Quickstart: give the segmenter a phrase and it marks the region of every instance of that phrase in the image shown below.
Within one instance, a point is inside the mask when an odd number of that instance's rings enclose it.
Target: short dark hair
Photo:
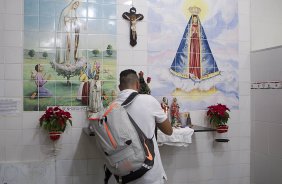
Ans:
[[[120,84],[123,88],[127,88],[132,85],[135,84],[136,80],[138,82],[139,79],[138,78],[136,71],[131,69],[125,69],[127,70],[123,70],[120,74]]]
[[[35,67],[35,69],[38,73],[39,69],[39,65],[38,63]]]

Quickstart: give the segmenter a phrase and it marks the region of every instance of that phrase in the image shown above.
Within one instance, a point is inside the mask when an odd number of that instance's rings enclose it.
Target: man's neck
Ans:
[[[127,88],[125,89],[124,89],[120,92],[131,91],[129,90],[139,91],[135,88]]]

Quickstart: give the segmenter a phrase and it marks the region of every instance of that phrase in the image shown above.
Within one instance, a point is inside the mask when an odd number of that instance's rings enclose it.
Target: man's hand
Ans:
[[[168,117],[164,122],[160,123],[156,123],[158,128],[165,134],[168,135],[172,135],[173,131],[173,129],[172,129],[170,121],[169,122]]]

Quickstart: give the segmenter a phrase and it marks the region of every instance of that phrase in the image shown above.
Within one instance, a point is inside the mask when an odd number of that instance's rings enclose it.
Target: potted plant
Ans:
[[[218,133],[223,133],[228,131],[228,128],[227,124],[228,120],[230,117],[228,111],[230,112],[230,109],[225,105],[218,103],[219,104],[209,106],[208,108],[207,115],[211,124],[216,128]]]
[[[49,135],[51,140],[55,141],[59,139],[61,134],[64,132],[68,124],[72,126],[71,114],[69,112],[65,111],[58,107],[49,107],[45,112],[40,118],[39,120],[40,122],[40,127],[41,127],[47,131],[48,131]]]

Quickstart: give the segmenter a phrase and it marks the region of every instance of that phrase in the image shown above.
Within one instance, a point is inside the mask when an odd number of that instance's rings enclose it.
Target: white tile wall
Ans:
[[[240,141],[239,139],[240,143],[240,150],[246,151],[250,151],[250,144],[251,144],[250,140],[250,136],[246,136],[244,137],[240,137]]]
[[[9,72],[5,72],[5,79],[8,80],[19,80],[23,79],[22,70],[22,65],[20,64],[5,64],[5,71],[11,71]]]
[[[269,183],[269,175],[270,170],[268,162],[268,157],[266,155],[262,155],[258,153],[256,155],[255,153],[254,164],[254,183],[257,184],[262,184]]]
[[[6,159],[6,155],[4,154],[6,154],[5,150],[6,152],[6,147],[5,146],[1,146],[0,144],[0,162],[4,162]]]
[[[251,156],[250,151],[240,151],[239,156],[240,154],[240,163],[243,164],[250,164],[250,158]]]
[[[83,115],[81,115],[81,112],[72,112],[72,119],[75,123],[73,124],[73,128],[77,128],[86,127],[88,125],[87,118],[85,114]]]
[[[4,77],[5,73],[4,72],[5,68],[5,64],[0,64],[0,80],[4,80]]]
[[[22,47],[23,45],[23,33],[20,31],[15,31],[5,30],[3,33],[3,44],[8,47]]]
[[[23,82],[20,80],[5,80],[3,87],[4,85],[4,93],[6,97],[18,97],[22,96],[23,92],[22,93],[23,86]],[[15,89],[16,86],[16,91]]]
[[[250,163],[249,118],[250,94],[248,86],[250,81],[250,71],[249,52],[250,48],[249,21],[246,17],[249,13],[247,6],[250,2],[240,0],[239,6],[240,20],[240,34],[239,59],[240,65],[239,69],[240,81],[240,106],[244,111],[232,111],[230,123],[231,130],[227,135],[230,139],[230,143],[218,143],[213,141],[219,135],[216,133],[196,133],[193,137],[193,143],[187,148],[180,148],[165,146],[160,148],[163,161],[169,180],[168,184],[224,184],[229,183],[250,184],[250,178],[249,167]],[[101,154],[96,150],[93,138],[86,137],[83,133],[81,128],[86,126],[84,113],[73,113],[74,126],[70,129],[66,131],[56,145],[56,164],[54,159],[53,145],[46,135],[38,129],[38,119],[42,112],[24,112],[18,117],[10,117],[0,118],[0,161],[10,162],[37,161],[49,160],[53,163],[56,170],[56,183],[64,184],[75,184],[102,183],[103,176]],[[22,29],[23,23],[23,0],[1,0],[0,13],[1,17],[0,26],[0,86],[4,86],[0,91],[0,96],[21,98],[23,93],[22,89],[23,37]],[[118,62],[118,70],[120,71],[126,68],[133,68],[138,72],[141,70],[148,74],[147,57],[147,13],[148,13],[146,1],[134,1],[138,12],[144,14],[145,19],[137,23],[138,37],[138,42],[137,46],[133,48],[129,45],[128,24],[125,20],[118,16],[117,24],[118,28],[117,34]],[[120,16],[124,12],[129,10],[131,6],[131,1],[126,0],[118,1],[117,9]],[[203,118],[206,112],[204,111],[190,112],[193,119],[200,124],[207,125]],[[272,153],[279,153],[274,148]]]
[[[22,144],[21,140],[22,136],[22,131],[20,130],[5,130],[3,134],[4,135],[5,145],[12,145],[17,146]]]
[[[72,176],[73,172],[73,167],[74,169],[73,164],[74,160],[58,160],[56,163],[56,167],[57,171],[56,169],[57,173],[56,171],[57,176]]]
[[[240,81],[239,86],[240,95],[245,95],[250,96],[250,82],[241,82]]]
[[[3,124],[3,129],[10,130],[21,130],[22,128],[22,122],[23,124],[22,117],[20,116],[11,116],[9,117],[3,117],[3,122],[2,126]]]
[[[96,175],[99,174],[99,173],[101,169],[102,167],[103,169],[103,161],[100,159],[89,159],[87,162],[87,173],[92,175]]]
[[[72,128],[72,143],[77,143],[85,141],[87,141],[87,137],[85,135],[82,130],[82,128]]]
[[[25,129],[38,128],[39,126],[39,121],[38,123],[39,116],[40,118],[39,112],[35,111],[30,111],[32,112],[23,112],[23,116],[22,119],[24,120],[21,120],[25,123],[22,124],[24,130]]]
[[[250,69],[250,53],[241,53],[239,56],[239,68],[246,69]]]
[[[117,35],[117,49],[120,50],[125,50],[129,51],[130,50],[131,52],[132,48],[131,45],[129,43],[130,39],[129,41],[129,37],[126,33],[126,35]],[[126,44],[127,43],[129,44]]]
[[[55,182],[54,177],[54,166],[55,165],[50,162],[43,162],[45,163],[39,162],[28,162],[24,163],[3,163],[1,166],[0,175],[2,176],[1,178],[1,182],[4,183],[19,183],[24,184],[37,183],[41,183],[52,184]],[[29,175],[27,173],[34,173]]]
[[[239,74],[239,80],[242,82],[250,82],[250,70],[248,69],[240,69]]]
[[[4,88],[0,88],[0,97],[4,97],[4,90],[5,92]],[[5,82],[4,80],[0,80],[0,86],[4,86]]]
[[[269,177],[269,183],[277,183],[277,184],[282,181],[282,176],[280,170],[281,172],[282,166],[282,160],[280,156],[280,159],[275,157],[271,157],[273,158],[269,158],[269,164],[270,168]]]
[[[250,137],[251,127],[249,123],[244,123],[246,124],[240,124],[240,131],[239,129],[240,133],[240,136],[245,137],[251,138]]]
[[[21,160],[22,146],[9,145],[9,144],[5,146],[6,160],[4,160],[8,162],[23,161]],[[0,135],[1,137],[1,133]]]
[[[39,129],[23,129],[22,134],[23,134],[22,139],[22,144],[25,145],[40,145],[40,139],[45,138],[42,136],[46,136],[39,133],[42,133],[39,131],[35,131]]]
[[[2,32],[4,29],[4,14],[0,13],[1,16],[0,21],[0,31]],[[0,46],[4,46],[3,43],[3,35],[1,35],[0,38]],[[3,8],[3,6],[0,7]]]
[[[252,15],[251,13],[252,39],[252,50],[262,49],[281,45],[282,41],[282,40],[279,36],[282,29],[282,25],[279,21],[279,23],[275,25],[275,28],[270,30],[271,31],[267,31],[267,27],[271,24],[272,26],[275,21],[273,18],[274,15],[277,19],[281,19],[282,16],[279,7],[281,7],[282,3],[280,2],[276,2],[275,0],[271,0],[266,3],[263,1],[253,1],[251,5],[251,9]],[[270,35],[268,39],[263,39],[263,34],[264,36],[266,31]],[[271,6],[272,3],[275,3],[275,6]],[[262,11],[264,11],[264,16],[262,16]]]
[[[73,131],[69,128],[68,128],[61,137],[61,140],[60,138],[59,143],[64,144],[69,144],[73,143],[72,132]]]
[[[133,58],[133,54],[132,50],[121,50],[117,53],[118,65],[121,66],[134,65],[132,64],[137,62],[138,61],[134,61]]]
[[[5,13],[5,2],[6,1],[2,0],[0,2],[2,6],[0,7],[0,11],[1,15],[3,13]]]
[[[0,64],[3,64],[4,62],[4,47],[1,47],[1,43],[0,46]],[[1,22],[0,24],[1,26]],[[1,20],[0,19],[0,21],[1,21]],[[0,39],[0,41],[1,41],[1,40]]]
[[[281,133],[282,129],[282,124],[279,125],[275,124],[270,124],[272,125],[268,126],[267,134],[269,135],[269,143],[268,141],[269,155],[271,157],[276,157],[282,159],[282,143],[281,145],[282,139]]]
[[[57,183],[64,184],[73,184],[73,180],[72,177],[66,176],[57,176],[56,179]]]
[[[244,14],[241,14],[244,16],[240,16],[239,27],[239,40],[243,42],[247,42],[250,41],[250,17]],[[244,28],[245,29],[240,29],[240,28]]]
[[[242,177],[240,178],[238,183],[241,184],[250,184],[250,177]]]
[[[253,89],[252,92],[252,120],[251,141],[252,139],[251,152],[252,157],[251,168],[252,180],[253,184],[272,183],[282,183],[281,174],[276,173],[281,165],[282,151],[281,142],[282,138],[281,131],[281,125],[282,125],[280,116],[281,112],[281,89]],[[273,49],[256,52],[251,53],[251,64],[252,82],[267,81],[281,81],[281,70],[282,66],[280,61],[281,55],[281,47],[276,49]],[[269,61],[267,65],[265,65],[265,61]]]
[[[256,121],[267,122],[272,122],[281,123],[280,119],[281,119],[279,115],[280,113],[281,102],[280,98],[276,98],[280,95],[280,91],[278,88],[278,90],[271,89],[266,91],[261,90],[256,93],[254,97],[254,104],[255,102],[254,110],[257,112],[254,120]]]
[[[74,160],[73,163],[73,175],[75,176],[79,176],[83,175],[86,176],[87,174],[87,160]]]
[[[244,15],[249,17],[250,15],[250,10],[251,2],[249,1],[242,0],[238,0],[238,4],[239,10],[238,8],[239,14],[240,15]]]
[[[24,145],[22,148],[20,154],[21,152],[20,159],[22,161],[37,161],[41,159],[39,159],[40,157],[40,145]]]
[[[0,35],[0,47],[3,48],[4,44],[4,40],[3,35]],[[2,32],[2,31],[1,30],[1,32]]]
[[[57,157],[59,160],[63,160],[67,159],[69,160],[74,158],[74,151],[75,151],[73,147],[74,147],[73,144],[63,144],[62,147],[59,152],[57,156]]]
[[[268,130],[268,126],[262,123],[257,123],[256,121],[254,128],[254,149],[253,151],[257,153],[263,154],[267,154],[268,152],[268,145],[269,139]],[[262,136],[263,135],[265,136]]]
[[[233,124],[229,124],[229,129],[227,135],[228,133],[228,137],[232,138],[233,137],[237,137],[241,135],[237,133],[240,132],[240,131],[241,124],[237,123],[231,123]]]
[[[134,61],[134,64],[139,65],[141,64],[139,63],[142,63],[146,65],[148,64],[147,61],[148,63],[147,58],[147,52],[145,52],[142,50],[139,51],[137,50],[133,52],[133,56],[132,61]]]
[[[4,22],[4,29],[7,30],[22,30],[23,28],[23,19],[22,15],[18,14],[6,14],[3,16]]]
[[[87,158],[88,154],[88,149],[90,146],[85,143],[87,142],[82,141],[77,144],[73,144],[74,146],[74,159],[83,159]]]
[[[39,160],[42,161],[50,160],[54,159],[55,155],[58,157],[58,153],[60,153],[61,149],[61,147],[60,146],[56,144],[52,144],[52,142],[48,137],[46,134],[45,138],[46,142],[49,142],[44,144],[39,145]]]
[[[22,64],[23,62],[23,49],[20,47],[5,47],[4,50],[3,54],[4,58],[6,64],[13,63],[18,63]]]
[[[19,0],[21,1],[17,0],[4,0],[5,9],[4,13],[5,12],[8,14],[22,14],[23,12],[23,1]]]
[[[239,50],[239,54],[250,54],[250,49],[251,45],[249,41],[241,41],[240,43]],[[245,61],[249,63],[250,63],[250,59],[249,61]],[[239,17],[240,19],[240,15],[239,13]]]
[[[73,179],[73,184],[75,184],[86,183],[86,184],[90,183],[89,178],[86,176],[74,176]]]

